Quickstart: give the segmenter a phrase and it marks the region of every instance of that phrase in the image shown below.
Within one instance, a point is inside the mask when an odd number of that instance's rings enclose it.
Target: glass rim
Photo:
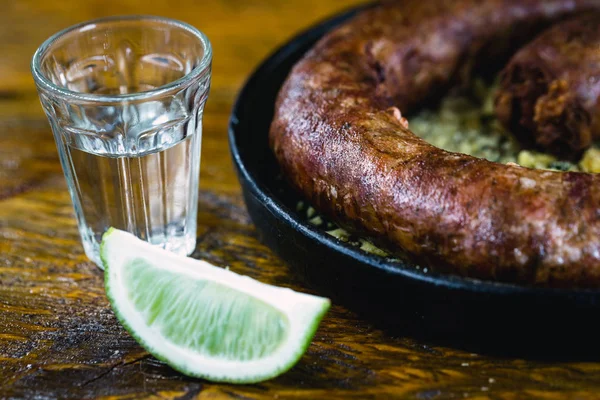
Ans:
[[[36,85],[54,94],[62,97],[80,101],[103,103],[143,100],[159,97],[176,89],[182,88],[199,76],[210,66],[212,59],[212,48],[208,37],[202,32],[191,25],[181,21],[169,18],[146,15],[125,15],[107,17],[90,20],[68,27],[54,34],[44,41],[34,53],[31,63],[31,70]],[[194,35],[202,44],[204,52],[199,64],[189,72],[183,76],[166,84],[147,91],[112,95],[77,92],[57,85],[45,76],[41,70],[41,60],[56,41],[63,36],[86,27],[93,25],[121,21],[154,21],[178,27]]]

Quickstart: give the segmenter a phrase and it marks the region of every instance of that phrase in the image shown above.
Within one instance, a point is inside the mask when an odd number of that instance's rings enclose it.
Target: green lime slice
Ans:
[[[307,349],[320,321],[331,305],[328,299],[296,292],[289,289],[270,286],[199,260],[180,256],[151,245],[128,233],[111,228],[103,236],[101,255],[105,269],[105,283],[107,295],[118,319],[137,341],[153,355],[184,374],[216,381],[239,383],[253,383],[272,378],[290,369]]]

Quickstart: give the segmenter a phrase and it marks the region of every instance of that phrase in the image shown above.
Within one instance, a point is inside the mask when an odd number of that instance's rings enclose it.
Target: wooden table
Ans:
[[[84,255],[51,132],[38,100],[29,70],[29,60],[36,47],[50,34],[77,22],[107,15],[141,13],[161,15],[187,21],[207,33],[214,45],[214,71],[212,89],[206,112],[202,165],[198,244],[194,256],[257,278],[261,281],[309,291],[293,278],[284,263],[261,244],[245,210],[228,152],[227,122],[232,102],[242,83],[261,59],[299,30],[354,3],[318,0],[190,1],[94,0],[73,2],[62,0],[4,1],[0,21],[0,249],[0,398],[241,398],[337,398],[406,397],[422,399],[455,398],[591,398],[600,393],[600,363],[544,362],[484,356],[437,346],[381,331],[337,304],[326,317],[306,355],[290,372],[269,382],[248,386],[216,384],[184,377],[147,354],[117,323],[105,297],[101,272]]]

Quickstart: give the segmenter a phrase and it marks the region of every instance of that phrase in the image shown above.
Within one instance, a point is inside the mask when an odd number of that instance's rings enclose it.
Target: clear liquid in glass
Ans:
[[[68,175],[72,182],[74,203],[77,216],[80,223],[80,231],[86,253],[93,261],[100,265],[99,245],[103,234],[110,226],[131,232],[142,239],[179,254],[186,255],[192,252],[195,246],[196,222],[196,206],[198,195],[198,172],[201,134],[195,134],[167,147],[155,149],[143,155],[132,157],[122,157],[117,154],[97,154],[91,149],[80,148],[70,145],[66,146],[65,156],[69,167]]]

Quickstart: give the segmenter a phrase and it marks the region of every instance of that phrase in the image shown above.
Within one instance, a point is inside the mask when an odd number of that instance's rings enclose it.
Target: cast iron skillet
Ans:
[[[344,304],[380,325],[396,332],[494,352],[525,352],[545,356],[574,355],[574,350],[584,350],[578,356],[595,357],[596,352],[590,350],[600,336],[595,319],[599,316],[600,290],[565,290],[537,288],[490,282],[420,271],[413,266],[369,254],[337,240],[309,223],[294,210],[300,199],[281,178],[278,166],[268,146],[268,134],[276,96],[291,67],[324,33],[348,19],[367,5],[340,14],[319,24],[300,34],[277,50],[258,67],[245,84],[232,111],[229,128],[229,138],[232,157],[237,170],[247,208],[263,242],[281,257],[313,288],[337,302]]]

